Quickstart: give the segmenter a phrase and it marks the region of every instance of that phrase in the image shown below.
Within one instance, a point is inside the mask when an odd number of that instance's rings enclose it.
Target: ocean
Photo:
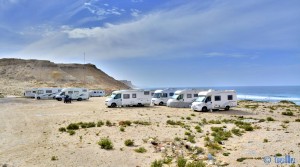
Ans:
[[[282,100],[286,100],[294,102],[298,105],[300,105],[300,86],[230,86],[226,87],[179,87],[175,89],[201,89],[228,90],[236,90],[238,99],[241,100],[249,100],[260,101],[273,102],[277,102]],[[147,88],[150,89],[159,89],[159,88]],[[165,88],[161,88],[160,89],[164,89]]]

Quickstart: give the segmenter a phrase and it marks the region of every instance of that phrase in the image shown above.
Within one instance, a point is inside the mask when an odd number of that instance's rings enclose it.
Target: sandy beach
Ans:
[[[298,166],[300,159],[300,128],[299,116],[300,108],[291,104],[277,103],[252,102],[246,101],[239,102],[239,106],[228,111],[200,112],[195,112],[188,108],[182,109],[170,108],[163,106],[115,108],[107,108],[104,103],[106,97],[100,97],[80,102],[74,101],[70,104],[51,100],[39,100],[20,98],[0,98],[0,166],[60,166],[88,166],[121,167],[150,167],[153,161],[169,158],[169,162],[165,162],[164,166],[177,166],[177,156],[184,156],[189,162],[196,161],[202,161],[209,166],[247,166],[251,167],[258,166],[266,166],[263,157],[270,156],[271,160],[268,166],[277,166],[274,156],[283,157],[288,154],[295,159]],[[212,127],[221,127],[224,132],[232,133],[228,139],[222,139],[217,150],[207,145],[214,142]],[[79,123],[79,129],[72,136],[67,132],[60,132],[60,128],[66,128],[70,123],[94,122],[97,126],[88,128],[82,128]],[[98,142],[105,137],[109,138],[113,144],[113,149],[109,150],[102,149]],[[238,124],[242,122],[248,122],[253,129],[245,129]],[[133,146],[128,147],[123,143],[128,139],[134,140]],[[240,136],[233,133],[233,128],[245,131]],[[141,147],[146,148],[145,154],[134,151]],[[292,112],[293,116],[283,115],[282,112]],[[207,159],[209,153],[213,155],[213,161]],[[97,127],[98,121],[102,121],[104,125]],[[130,121],[131,125],[124,126],[125,121]],[[287,166],[292,164],[281,164]]]

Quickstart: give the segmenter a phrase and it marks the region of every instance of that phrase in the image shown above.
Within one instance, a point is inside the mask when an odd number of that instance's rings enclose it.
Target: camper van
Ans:
[[[39,100],[42,99],[55,99],[55,96],[63,89],[61,88],[37,88],[36,91],[35,98]]]
[[[29,89],[24,91],[24,97],[33,98],[35,98],[36,90],[38,89],[34,88],[33,89]]]
[[[166,105],[168,100],[174,95],[175,89],[165,89],[163,90],[157,90],[155,91],[153,96],[151,100],[151,103],[154,105]]]
[[[85,88],[64,88],[64,90],[63,88],[59,94],[55,96],[55,100],[56,98],[59,102],[60,101],[66,97],[67,95],[73,100],[82,101],[80,100],[85,100],[89,99],[89,90]]]
[[[140,89],[138,90],[121,90],[112,92],[112,95],[108,98],[106,99],[105,104],[106,106],[110,107],[114,107],[121,106],[119,107],[126,106],[148,106],[150,105],[152,96],[151,97],[151,92],[147,90],[147,91]]]
[[[232,107],[238,106],[237,105],[237,96],[235,91],[233,90],[225,90],[221,91],[211,90],[207,90],[209,91],[205,91],[199,92],[198,97],[195,102],[192,103],[191,109],[195,111],[206,111],[211,110],[222,109],[229,110],[231,106]]]
[[[103,90],[90,90],[89,93],[90,97],[100,97],[105,96],[105,91]]]
[[[190,89],[187,89],[183,90],[179,90],[175,91],[173,96],[172,97],[172,98],[167,101],[167,105],[168,107],[183,108],[187,108],[191,106],[192,102],[194,102],[198,96],[198,93],[202,90]]]

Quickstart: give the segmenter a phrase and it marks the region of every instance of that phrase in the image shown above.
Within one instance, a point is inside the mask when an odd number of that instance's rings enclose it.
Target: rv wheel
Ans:
[[[207,112],[208,111],[207,107],[203,107],[202,110],[203,112]]]
[[[37,97],[38,100],[40,100],[40,97]]]
[[[163,105],[165,103],[161,102],[160,101],[159,105]]]
[[[225,109],[225,111],[228,111],[230,108],[230,106],[226,106]]]
[[[112,103],[111,106],[113,108],[115,108],[117,106],[116,103]]]
[[[77,101],[82,101],[82,98],[78,98]]]

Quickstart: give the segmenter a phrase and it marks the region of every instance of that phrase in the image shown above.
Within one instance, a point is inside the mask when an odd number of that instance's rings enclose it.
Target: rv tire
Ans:
[[[165,103],[162,102],[160,102],[159,105],[161,106]]]
[[[207,112],[208,111],[207,107],[203,107],[202,110],[202,112]]]
[[[40,100],[40,97],[37,97],[38,100]]]
[[[112,103],[111,106],[113,108],[115,108],[117,106],[116,103]]]
[[[225,111],[228,111],[230,108],[230,106],[226,106],[225,109]]]
[[[82,101],[82,98],[78,98],[77,101]]]

